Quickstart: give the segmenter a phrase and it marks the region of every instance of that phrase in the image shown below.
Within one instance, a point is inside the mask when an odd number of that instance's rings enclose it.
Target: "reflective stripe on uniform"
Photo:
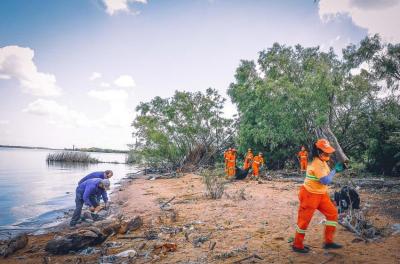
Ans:
[[[317,181],[319,181],[319,178],[315,176],[307,174],[306,173],[306,178],[310,180]]]
[[[325,223],[326,226],[332,226],[336,227],[337,226],[337,222],[335,221],[328,221],[328,219]]]
[[[296,227],[296,231],[301,234],[305,234],[306,230],[300,229],[298,225]]]

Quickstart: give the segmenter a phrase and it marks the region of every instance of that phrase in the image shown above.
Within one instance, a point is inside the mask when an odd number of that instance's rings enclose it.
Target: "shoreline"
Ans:
[[[72,207],[51,210],[43,213],[36,216],[22,219],[14,223],[2,226],[2,229],[0,229],[0,242],[8,239],[17,235],[26,233],[28,236],[45,235],[51,233],[62,232],[69,229],[69,221],[72,216],[73,210],[74,212],[75,205],[70,206]],[[128,176],[136,173],[128,173],[117,182],[113,186],[109,193],[110,200],[113,204],[112,205],[113,207],[118,207],[118,204],[112,200],[115,193],[126,184],[135,179]],[[31,225],[37,221],[39,222],[42,217],[49,214],[57,214],[52,218],[39,224],[39,226],[31,227],[24,227]],[[52,224],[50,223],[54,223],[50,227],[46,227],[46,225]],[[75,195],[75,191],[71,191],[72,195]],[[138,172],[142,171],[142,169],[138,168]],[[86,209],[82,209],[82,213],[86,211]],[[116,208],[113,210],[119,210]],[[110,162],[114,164],[116,163]]]
[[[295,181],[282,181],[275,179],[258,183],[254,181],[235,181],[227,184],[226,194],[221,200],[210,200],[204,196],[204,188],[199,175],[186,174],[178,178],[166,179],[154,179],[149,175],[137,175],[133,177],[128,174],[110,194],[111,205],[109,218],[121,215],[127,219],[132,219],[139,215],[143,220],[143,226],[129,235],[140,237],[151,230],[158,230],[157,240],[137,239],[121,239],[120,234],[108,237],[107,244],[122,244],[117,248],[108,248],[108,254],[116,254],[132,248],[137,252],[137,264],[150,261],[164,263],[188,262],[211,263],[231,263],[247,256],[253,252],[267,261],[289,262],[297,258],[307,261],[313,261],[309,258],[317,255],[301,256],[292,253],[286,239],[293,235],[292,228],[297,209],[297,188],[300,184]],[[8,263],[33,263],[47,255],[52,261],[67,262],[79,258],[90,263],[99,263],[99,254],[80,255],[70,254],[58,256],[45,253],[43,249],[48,240],[57,236],[76,231],[58,225],[59,229],[44,235],[29,236],[30,241],[26,248],[20,250],[5,260]],[[351,242],[356,236],[339,226],[338,235],[339,242],[346,241],[346,249],[337,252],[350,260],[372,263],[379,258],[373,248],[379,246],[380,250],[386,250],[387,254],[384,258],[388,260],[400,260],[400,255],[389,251],[400,242],[400,236],[390,236],[369,244]],[[309,243],[317,247],[313,248],[313,252],[324,253],[319,247],[322,226],[317,223],[323,218],[316,214],[311,233],[307,238]],[[388,199],[396,198],[380,192],[372,193],[368,190],[362,190],[361,194],[365,203],[382,202]],[[177,251],[160,253],[152,249],[162,243],[172,243],[178,246]],[[393,219],[382,213],[376,215],[380,220],[376,223],[383,226],[388,223],[394,223]],[[161,209],[159,206],[173,197],[177,198],[168,204],[168,208]],[[317,256],[322,263],[332,256],[322,254]],[[240,198],[239,193],[245,189],[245,200]],[[210,250],[209,246],[215,242],[215,249]],[[202,241],[202,237],[207,240],[198,244],[192,241]],[[100,245],[94,248],[101,249],[105,247]],[[40,244],[39,248],[33,244]],[[337,257],[338,262],[342,257]]]

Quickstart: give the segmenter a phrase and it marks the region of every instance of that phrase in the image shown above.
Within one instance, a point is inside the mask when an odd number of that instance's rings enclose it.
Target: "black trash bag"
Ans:
[[[339,191],[334,193],[334,199],[338,207],[339,212],[341,212],[350,209],[348,208],[356,209],[360,209],[360,199],[359,195],[355,189],[347,186],[345,186]]]
[[[235,179],[240,180],[242,180],[246,178],[249,172],[250,168],[246,169],[247,170],[237,167],[236,165],[236,168]]]

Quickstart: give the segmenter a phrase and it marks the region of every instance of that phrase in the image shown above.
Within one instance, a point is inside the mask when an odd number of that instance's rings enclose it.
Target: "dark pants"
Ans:
[[[83,191],[77,189],[76,191],[76,195],[75,202],[76,206],[71,220],[70,223],[70,225],[75,225],[80,219],[83,205],[84,205],[83,195]],[[96,195],[94,195],[89,198],[91,203],[95,207],[99,205],[99,203]]]

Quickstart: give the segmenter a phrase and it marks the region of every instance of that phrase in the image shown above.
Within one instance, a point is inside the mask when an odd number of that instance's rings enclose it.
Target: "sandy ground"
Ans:
[[[139,215],[144,219],[144,226],[130,235],[141,236],[148,230],[156,230],[159,234],[159,240],[133,239],[119,239],[115,236],[107,240],[122,242],[121,247],[108,250],[107,255],[134,248],[141,255],[129,263],[232,263],[256,253],[262,260],[251,258],[240,263],[400,263],[400,235],[389,236],[371,243],[358,242],[352,234],[339,225],[336,235],[336,241],[344,245],[343,249],[329,251],[322,249],[323,237],[323,215],[316,213],[307,232],[306,243],[311,246],[311,252],[305,255],[292,252],[288,239],[294,236],[298,205],[297,193],[300,184],[288,182],[264,181],[260,184],[256,181],[240,181],[227,183],[224,198],[217,200],[210,200],[204,196],[204,187],[199,176],[190,174],[176,179],[160,179],[151,181],[143,179],[135,180],[116,191],[113,196],[114,201],[121,206],[121,213],[128,218]],[[0,263],[98,263],[99,255],[83,256],[70,255],[62,256],[47,256],[43,250],[44,244],[56,234],[31,237],[27,247],[17,252],[6,260],[0,260]],[[362,190],[361,195],[362,201],[368,201],[370,207],[371,219],[376,227],[386,227],[398,222],[399,194],[370,193]],[[165,253],[153,252],[154,245],[161,245],[166,242],[175,243],[178,251]],[[160,210],[161,203],[175,196],[168,210]],[[393,209],[388,212],[380,208],[388,201],[394,201]],[[192,241],[202,237],[209,237],[208,241],[195,245]],[[172,230],[176,230],[176,234],[168,234],[168,232]],[[212,251],[210,245],[216,242],[215,247]],[[241,196],[241,189],[245,196]]]

